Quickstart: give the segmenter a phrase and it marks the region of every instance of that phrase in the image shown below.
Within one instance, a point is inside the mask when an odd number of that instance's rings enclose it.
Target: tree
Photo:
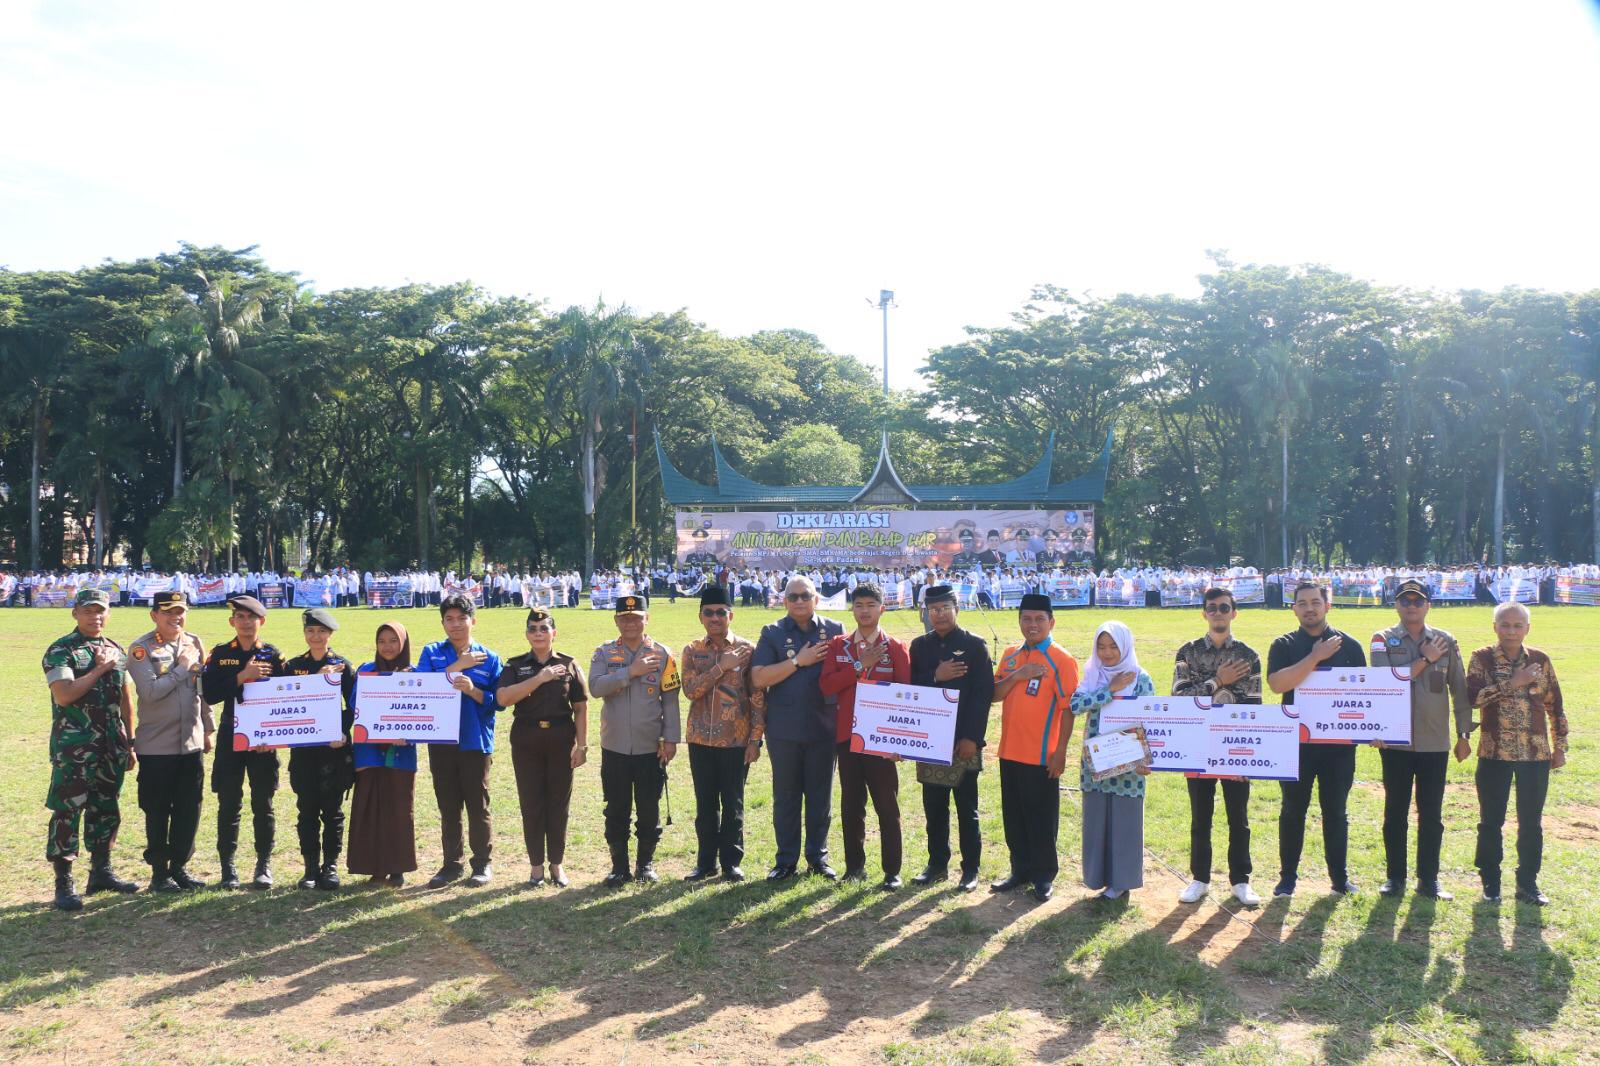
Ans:
[[[807,424],[790,428],[774,442],[754,469],[758,479],[767,484],[780,485],[859,486],[864,478],[862,449],[846,439],[831,425]]]

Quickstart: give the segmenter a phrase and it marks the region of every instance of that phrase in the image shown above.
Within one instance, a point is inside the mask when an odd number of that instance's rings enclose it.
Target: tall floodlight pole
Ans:
[[[883,387],[885,396],[889,396],[888,359],[889,346],[888,341],[888,312],[893,303],[895,293],[891,290],[880,290],[878,306],[882,311],[883,315]]]

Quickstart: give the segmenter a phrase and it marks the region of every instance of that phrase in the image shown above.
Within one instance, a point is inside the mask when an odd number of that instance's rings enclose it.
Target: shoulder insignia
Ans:
[[[137,661],[143,661],[146,657],[147,653],[145,647],[141,644],[136,643],[133,647],[131,653],[133,658]]]

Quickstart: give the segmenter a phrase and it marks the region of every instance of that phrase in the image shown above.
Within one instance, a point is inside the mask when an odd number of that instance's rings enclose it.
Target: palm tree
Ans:
[[[604,460],[597,455],[597,444],[604,427],[603,415],[626,395],[637,400],[637,386],[642,376],[644,354],[634,335],[635,317],[626,305],[608,309],[602,299],[591,312],[573,305],[559,317],[552,353],[552,365],[545,395],[551,413],[577,421],[584,508],[585,575],[593,573],[596,499],[605,486]]]

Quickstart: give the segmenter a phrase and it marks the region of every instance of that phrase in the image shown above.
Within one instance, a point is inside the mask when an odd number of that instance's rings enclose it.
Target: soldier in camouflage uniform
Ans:
[[[135,892],[136,884],[115,877],[109,856],[121,821],[118,800],[125,772],[135,761],[132,745],[133,708],[123,648],[103,634],[110,607],[106,591],[87,587],[77,594],[72,612],[76,628],[50,645],[43,658],[43,668],[53,704],[50,746],[52,773],[45,804],[50,811],[46,855],[56,872],[54,906],[69,911],[81,909],[83,903],[73,884],[72,865],[78,854],[80,823],[91,855],[91,867],[85,891]]]

